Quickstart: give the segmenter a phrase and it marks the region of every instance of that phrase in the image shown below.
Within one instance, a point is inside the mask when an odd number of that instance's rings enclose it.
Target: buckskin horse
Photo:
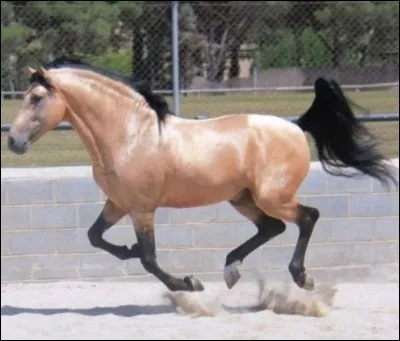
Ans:
[[[312,291],[315,280],[305,271],[304,260],[309,241],[320,214],[319,209],[299,203],[296,197],[297,190],[308,173],[311,159],[306,133],[310,133],[314,139],[319,159],[327,172],[339,176],[369,175],[388,185],[390,181],[396,182],[383,155],[378,150],[378,144],[368,130],[358,121],[338,83],[322,76],[315,81],[315,97],[308,110],[295,122],[274,116],[250,114],[231,114],[212,119],[196,120],[180,118],[173,114],[164,98],[154,93],[148,84],[104,72],[83,62],[62,58],[37,69],[29,68],[30,84],[24,95],[22,105],[11,126],[8,138],[8,148],[16,154],[26,153],[32,144],[64,120],[69,122],[80,137],[91,158],[94,179],[107,198],[101,212],[88,231],[88,238],[92,246],[101,249],[122,260],[139,259],[145,270],[155,276],[171,291],[204,291],[203,283],[193,276],[175,277],[160,268],[157,259],[154,225],[155,211],[160,207],[188,208],[227,201],[241,214],[254,223],[257,230],[254,236],[227,254],[223,276],[228,288],[232,288],[240,278],[240,265],[249,254],[267,242],[285,231],[286,223],[293,222],[299,227],[299,234],[288,268],[293,280],[301,288]],[[131,247],[114,245],[104,239],[103,234],[127,214],[131,217],[137,240]],[[345,173],[345,168],[352,168],[357,172]]]

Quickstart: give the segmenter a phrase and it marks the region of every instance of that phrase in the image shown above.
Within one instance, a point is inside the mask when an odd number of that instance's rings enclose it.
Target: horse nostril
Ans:
[[[17,138],[16,138],[11,135],[9,135],[8,140],[8,149],[13,152],[17,154],[22,154],[26,152],[29,142],[28,140],[22,137],[17,136]]]
[[[9,136],[8,139],[8,143],[9,147],[12,147],[15,143],[15,141],[13,137],[11,136]]]

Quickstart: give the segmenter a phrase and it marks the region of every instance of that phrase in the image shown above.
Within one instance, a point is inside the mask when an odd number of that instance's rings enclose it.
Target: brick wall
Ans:
[[[82,167],[21,170],[2,170],[1,191],[1,282],[18,281],[95,279],[110,280],[131,279],[155,279],[146,274],[138,260],[120,261],[105,253],[91,247],[87,239],[87,230],[100,213],[104,199],[103,194],[93,181],[90,168]],[[396,188],[386,193],[377,182],[368,178],[354,180],[329,176],[315,163],[299,192],[301,202],[319,208],[321,212],[321,218],[314,231],[306,257],[306,267],[317,280],[357,281],[362,280],[385,281],[398,278],[399,248],[399,194]],[[223,279],[222,270],[227,253],[255,233],[255,228],[226,203],[190,209],[158,209],[156,220],[156,235],[159,263],[166,270],[175,274],[195,273],[202,279]],[[255,269],[265,272],[274,279],[289,278],[287,267],[293,252],[298,232],[296,225],[288,224],[286,232],[250,255],[243,264],[244,278]],[[113,243],[130,245],[136,241],[130,219],[125,218],[105,234],[105,238]],[[394,160],[395,172],[398,178],[398,160]]]

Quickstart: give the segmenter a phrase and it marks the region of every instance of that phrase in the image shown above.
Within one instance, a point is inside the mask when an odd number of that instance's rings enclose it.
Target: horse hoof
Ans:
[[[298,286],[299,287],[308,291],[310,291],[314,290],[315,286],[315,284],[313,278],[307,274],[303,273],[300,277],[295,279],[295,282]]]
[[[241,277],[239,270],[241,263],[240,261],[236,261],[224,267],[224,277],[226,284],[229,289],[232,289],[234,285],[238,282]]]
[[[184,278],[184,281],[188,286],[191,291],[204,291],[204,286],[201,281],[197,279],[192,276],[188,276]]]
[[[315,285],[314,281],[312,277],[306,274],[305,276],[305,280],[303,286],[304,289],[308,291],[310,291],[314,290],[315,286]]]

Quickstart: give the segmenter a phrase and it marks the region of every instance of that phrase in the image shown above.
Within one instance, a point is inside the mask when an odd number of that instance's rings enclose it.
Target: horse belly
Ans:
[[[171,185],[165,188],[164,194],[162,199],[161,206],[178,208],[202,206],[209,205],[228,200],[234,197],[239,192],[242,187],[238,182],[227,183],[221,184],[216,186],[202,183],[202,184],[192,181],[182,182],[178,185],[174,186]]]

